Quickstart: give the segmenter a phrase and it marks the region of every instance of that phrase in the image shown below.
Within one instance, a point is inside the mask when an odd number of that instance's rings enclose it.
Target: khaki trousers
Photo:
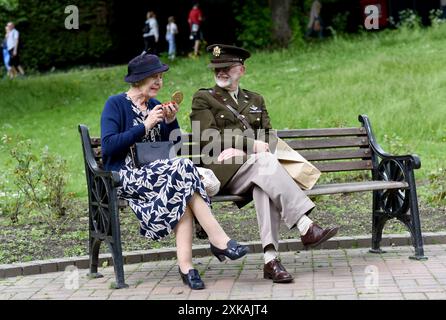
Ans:
[[[280,222],[282,219],[289,229],[296,225],[300,218],[306,213],[316,206],[304,193],[281,165],[275,156],[267,151],[262,153],[254,154],[250,156],[228,183],[227,188],[231,194],[241,194],[252,191],[259,226],[259,230],[263,248],[270,244],[274,245],[275,248],[278,252],[278,243]]]

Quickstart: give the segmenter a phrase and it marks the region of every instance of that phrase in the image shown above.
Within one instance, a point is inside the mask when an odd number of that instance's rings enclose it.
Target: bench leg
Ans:
[[[98,273],[99,255],[100,246],[102,241],[99,239],[90,236],[90,249],[89,247],[90,254],[89,252],[90,260],[90,271],[88,275],[91,279],[98,278],[102,278],[103,276],[102,274]]]
[[[423,241],[421,229],[421,224],[419,214],[419,210],[413,170],[408,171],[408,180],[410,188],[410,215],[406,214],[401,216],[397,218],[407,226],[410,232],[411,236],[412,243],[414,247],[415,251],[415,255],[408,258],[418,260],[427,260],[427,258],[424,254]]]
[[[378,191],[373,191],[372,226],[372,248],[368,251],[371,253],[378,253],[376,254],[386,253],[380,248],[380,244],[382,239],[382,234],[385,223],[390,219],[385,213],[380,210],[378,203],[378,198],[379,196]]]
[[[116,281],[114,285],[114,289],[128,288],[129,286],[125,283],[124,270],[124,261],[122,253],[121,235],[120,230],[119,211],[116,207],[112,209],[111,221],[112,235],[111,241],[108,242],[109,247],[112,254]],[[114,203],[117,203],[117,199],[115,197]]]
[[[382,234],[385,223],[390,219],[383,213],[375,212],[373,213],[372,222],[372,247],[369,251],[369,252],[378,254],[385,253],[385,251],[380,248],[380,244],[382,239]]]
[[[128,288],[129,286],[125,283],[124,270],[124,265],[121,246],[116,245],[116,243],[109,243],[109,248],[112,253],[114,269],[116,282],[112,285],[114,289]]]

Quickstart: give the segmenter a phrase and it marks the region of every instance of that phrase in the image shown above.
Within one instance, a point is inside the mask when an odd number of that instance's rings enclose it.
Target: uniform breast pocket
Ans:
[[[233,124],[235,119],[233,114],[224,111],[216,114],[216,122],[218,127],[226,127]]]
[[[250,124],[254,129],[258,129],[261,128],[262,120],[262,112],[249,112],[247,117]]]

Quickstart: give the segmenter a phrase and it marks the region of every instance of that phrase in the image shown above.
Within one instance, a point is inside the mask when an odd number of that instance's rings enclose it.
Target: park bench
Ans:
[[[410,233],[415,252],[410,258],[419,260],[425,259],[420,222],[414,171],[422,165],[417,155],[391,155],[383,151],[375,139],[368,117],[364,115],[359,115],[361,126],[350,128],[301,129],[291,130],[277,130],[278,136],[310,161],[323,173],[335,173],[349,171],[365,171],[363,181],[352,181],[341,183],[317,184],[310,190],[303,191],[309,196],[371,191],[373,195],[372,208],[372,236],[370,253],[382,253],[380,246],[384,225],[389,219],[396,218],[406,225]],[[99,249],[101,242],[106,241],[112,254],[117,288],[125,287],[119,216],[119,209],[126,206],[126,202],[117,198],[116,188],[119,184],[119,176],[117,172],[110,172],[102,170],[101,147],[100,138],[90,138],[88,127],[79,125],[83,149],[89,201],[89,241],[90,277],[101,277],[98,273]],[[211,198],[213,202],[244,202],[248,200],[240,196],[225,194],[219,194]],[[182,136],[183,143],[191,143],[191,134],[187,133]]]

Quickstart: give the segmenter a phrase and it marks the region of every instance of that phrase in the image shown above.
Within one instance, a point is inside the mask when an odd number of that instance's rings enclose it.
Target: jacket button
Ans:
[[[222,118],[224,118],[224,115],[219,116]]]

